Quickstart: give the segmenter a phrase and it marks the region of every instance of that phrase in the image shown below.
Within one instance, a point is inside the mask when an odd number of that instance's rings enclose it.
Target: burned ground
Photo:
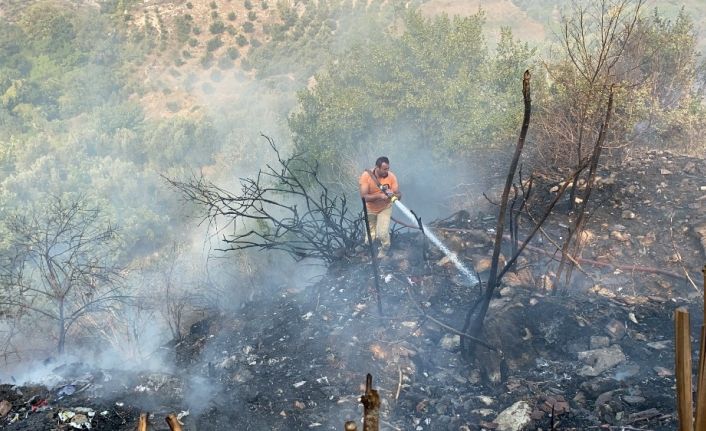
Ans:
[[[674,383],[673,310],[680,305],[690,307],[695,334],[702,306],[700,269],[704,262],[701,234],[705,166],[702,161],[654,151],[612,170],[602,172],[594,198],[599,204],[589,219],[580,270],[574,270],[573,283],[550,294],[555,248],[548,237],[537,238],[505,280],[491,306],[482,337],[502,353],[478,347],[474,362],[461,357],[458,334],[449,328],[461,328],[466,312],[479,292],[475,281],[462,279],[452,265],[417,232],[405,229],[395,232],[393,256],[382,262],[380,285],[383,316],[378,315],[371,268],[365,251],[329,267],[325,277],[311,287],[264,291],[236,313],[217,312],[193,328],[187,338],[164,349],[175,365],[171,373],[140,373],[95,369],[79,364],[56,369],[53,384],[17,387],[8,384],[0,387],[0,412],[9,407],[1,426],[9,430],[50,430],[80,428],[83,414],[95,430],[134,430],[140,411],[150,411],[152,429],[165,430],[167,413],[189,411],[181,418],[188,430],[223,430],[342,429],[345,420],[360,420],[363,411],[359,401],[368,372],[382,398],[382,429],[454,430],[507,429],[501,412],[512,406],[527,406],[528,429],[586,429],[612,425],[654,430],[676,429]],[[436,233],[483,276],[492,241],[493,209],[471,210],[432,225]],[[560,207],[544,233],[559,242],[569,221]],[[544,178],[535,185],[538,201],[550,199],[554,179]],[[699,348],[694,343],[694,363]]]

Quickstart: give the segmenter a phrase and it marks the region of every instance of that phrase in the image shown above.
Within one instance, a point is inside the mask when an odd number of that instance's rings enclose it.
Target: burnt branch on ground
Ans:
[[[251,249],[284,251],[296,260],[307,258],[318,258],[330,263],[353,251],[362,232],[362,214],[350,210],[345,196],[333,193],[318,177],[318,166],[305,160],[302,154],[296,154],[284,159],[270,137],[262,135],[276,154],[276,161],[273,165],[269,164],[253,178],[240,178],[240,193],[234,193],[210,182],[201,176],[182,181],[166,178],[169,183],[182,194],[185,199],[205,209],[204,221],[215,227],[223,220],[233,231],[221,239],[227,245],[220,251],[227,251]]]

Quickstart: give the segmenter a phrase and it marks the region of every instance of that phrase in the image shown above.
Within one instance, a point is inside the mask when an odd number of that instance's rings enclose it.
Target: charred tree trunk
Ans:
[[[494,248],[491,263],[490,273],[478,313],[474,313],[475,307],[468,312],[462,333],[468,333],[474,337],[478,337],[482,329],[486,313],[498,282],[498,266],[510,190],[523,148],[530,121],[531,109],[530,74],[528,70],[524,72],[523,81],[524,116],[521,130],[507,177],[501,200],[496,229],[496,234]],[[461,345],[463,353],[468,357],[472,356],[475,345],[469,338],[461,336]]]
[[[377,303],[378,312],[381,317],[383,313],[381,302],[381,296],[379,284],[379,270],[377,258],[377,251],[372,238],[372,234],[370,230],[370,225],[368,217],[368,213],[365,198],[362,199],[364,220],[365,221],[366,237],[367,237],[373,270],[375,294]]]
[[[559,281],[565,267],[567,267],[567,273],[565,283],[568,287],[572,271],[572,267],[567,265],[567,255],[572,240],[574,245],[572,256],[576,258],[580,249],[581,243],[581,233],[584,227],[587,213],[587,207],[595,180],[598,163],[604,146],[605,138],[608,129],[612,111],[613,103],[613,89],[611,86],[606,108],[606,112],[604,121],[601,125],[597,139],[591,155],[586,190],[582,197],[582,201],[577,212],[577,217],[573,227],[571,228],[562,248],[562,259],[559,267],[557,271],[556,280]],[[559,283],[555,283],[554,290],[555,292]]]

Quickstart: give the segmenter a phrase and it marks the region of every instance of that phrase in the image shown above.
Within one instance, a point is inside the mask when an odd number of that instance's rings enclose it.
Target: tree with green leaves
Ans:
[[[534,53],[527,45],[514,41],[509,30],[504,30],[495,58],[489,52],[483,34],[484,17],[481,12],[465,18],[441,16],[428,19],[415,11],[405,15],[401,36],[389,33],[375,44],[359,45],[345,56],[330,64],[325,72],[316,75],[316,85],[300,94],[300,109],[289,119],[295,147],[320,162],[324,172],[340,171],[341,164],[357,165],[357,160],[372,152],[386,152],[385,143],[400,139],[405,141],[404,152],[430,151],[441,159],[469,155],[475,150],[505,144],[510,139],[519,120],[517,110],[511,108],[516,102],[511,93],[511,77],[520,75],[531,61]]]

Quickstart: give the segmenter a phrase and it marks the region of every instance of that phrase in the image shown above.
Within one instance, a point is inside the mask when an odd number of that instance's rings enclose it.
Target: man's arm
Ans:
[[[382,200],[386,200],[387,198],[385,194],[375,188],[371,193],[370,186],[368,181],[361,180],[359,184],[359,189],[360,195],[366,202],[370,202]]]

